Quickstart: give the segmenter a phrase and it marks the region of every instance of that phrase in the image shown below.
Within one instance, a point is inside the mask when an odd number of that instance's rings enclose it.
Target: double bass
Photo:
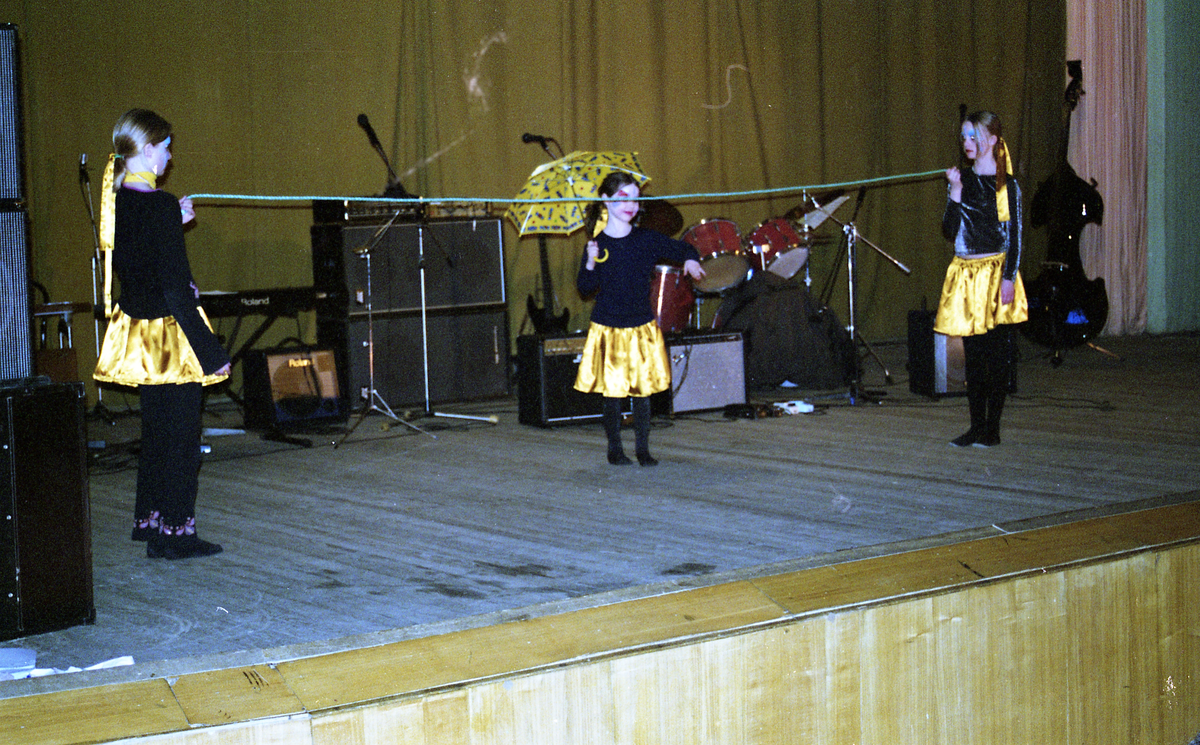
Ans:
[[[1034,342],[1051,350],[1051,361],[1055,365],[1061,364],[1063,351],[1087,342],[1102,331],[1107,321],[1109,305],[1103,278],[1088,279],[1083,269],[1079,246],[1079,234],[1088,223],[1102,224],[1104,205],[1095,180],[1085,181],[1076,174],[1067,157],[1071,116],[1083,92],[1081,62],[1076,60],[1067,63],[1070,80],[1065,93],[1064,118],[1056,171],[1040,183],[1031,203],[1030,222],[1033,227],[1047,226],[1048,235],[1047,255],[1040,276],[1025,285],[1029,304],[1029,320],[1021,326],[1025,335]]]

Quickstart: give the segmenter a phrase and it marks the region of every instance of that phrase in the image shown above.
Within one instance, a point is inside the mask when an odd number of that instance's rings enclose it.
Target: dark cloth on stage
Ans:
[[[853,350],[848,333],[833,311],[814,300],[805,285],[793,279],[786,279],[770,272],[756,271],[752,277],[725,297],[717,313],[716,323],[720,331],[737,331],[743,333],[747,384],[751,388],[775,387],[787,381],[803,389],[831,389],[847,385],[853,377]]]

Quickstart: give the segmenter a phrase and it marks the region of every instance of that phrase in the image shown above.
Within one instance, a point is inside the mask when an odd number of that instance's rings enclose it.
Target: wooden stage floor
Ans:
[[[715,411],[657,419],[651,440],[658,468],[612,467],[605,462],[602,429],[595,423],[544,429],[518,424],[516,398],[443,407],[448,412],[499,416],[498,424],[444,418],[415,420],[423,434],[373,415],[338,449],[330,445],[337,435],[314,435],[311,449],[264,440],[254,434],[212,436],[201,477],[200,534],[225,546],[220,556],[179,562],[152,560],[128,538],[136,462],[128,447],[136,435],[137,417],[90,425],[91,437],[109,443],[90,474],[97,623],[2,643],[37,650],[39,667],[84,667],[127,654],[137,662],[136,675],[166,675],[250,662],[273,661],[663,592],[669,589],[985,535],[1023,521],[1050,523],[1194,498],[1200,486],[1200,334],[1102,339],[1118,359],[1088,348],[1071,349],[1061,367],[1052,366],[1035,347],[1023,346],[1018,393],[1009,399],[1001,447],[955,449],[947,443],[967,426],[966,399],[951,396],[934,401],[908,392],[904,344],[874,345],[894,377],[891,386],[871,359],[864,361],[866,386],[887,392],[880,403],[852,406],[842,397],[779,390],[756,401],[806,397],[819,405],[815,414],[730,420]],[[0,698],[71,682],[47,679],[0,683]],[[240,427],[240,413],[213,409],[206,424],[212,427]]]

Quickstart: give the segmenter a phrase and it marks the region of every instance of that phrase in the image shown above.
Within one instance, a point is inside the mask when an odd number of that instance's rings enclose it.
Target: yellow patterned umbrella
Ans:
[[[553,233],[560,234],[570,233],[584,225],[586,205],[598,198],[597,189],[604,178],[614,171],[623,171],[629,174],[641,185],[650,179],[642,173],[635,152],[597,152],[575,151],[563,157],[546,163],[535,169],[517,194],[506,215],[518,229],[521,235]],[[522,202],[523,199],[536,200],[569,200],[565,201]]]

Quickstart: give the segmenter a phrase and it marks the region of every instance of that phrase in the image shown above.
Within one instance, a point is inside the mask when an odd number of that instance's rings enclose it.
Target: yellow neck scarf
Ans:
[[[152,189],[156,189],[156,184],[157,176],[153,172],[145,171],[139,172],[128,172],[125,176],[125,181],[130,182],[138,182],[146,184]]]

